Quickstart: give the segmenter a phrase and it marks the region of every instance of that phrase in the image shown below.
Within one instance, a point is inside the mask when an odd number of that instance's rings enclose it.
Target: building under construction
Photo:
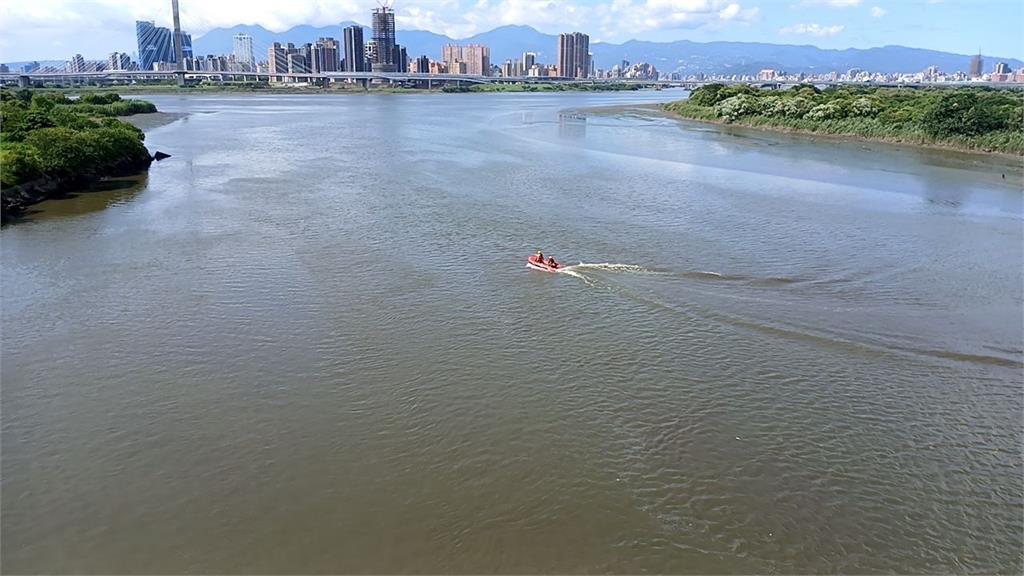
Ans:
[[[396,38],[395,33],[395,18],[394,11],[387,4],[383,4],[373,10],[372,18],[373,40],[376,46],[372,62],[372,71],[377,72],[396,72],[395,53]]]

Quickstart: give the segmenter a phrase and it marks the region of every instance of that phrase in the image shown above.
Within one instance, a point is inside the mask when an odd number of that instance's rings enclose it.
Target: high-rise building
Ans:
[[[268,49],[268,74],[286,73],[288,70],[288,49],[278,42],[274,42]]]
[[[140,69],[148,71],[153,69],[153,64],[157,62],[167,62],[172,56],[171,34],[169,29],[162,27],[156,27],[153,21],[136,21],[137,44]]]
[[[423,55],[413,61],[412,72],[417,73],[425,74],[430,72],[430,61],[427,55]]]
[[[238,33],[233,38],[233,54],[237,63],[245,71],[250,71],[255,70],[256,63],[253,48],[253,37],[244,33]]]
[[[559,34],[558,41],[558,70],[560,76],[572,78],[585,78],[589,76],[591,66],[589,51],[589,36],[579,32]]]
[[[393,56],[394,72],[407,73],[408,71],[408,57],[406,48],[396,43],[393,48]]]
[[[153,70],[156,63],[175,63],[176,59],[173,40],[173,35],[170,29],[163,27],[156,27],[152,21],[136,21],[138,56],[140,70]],[[185,60],[192,57],[192,46],[190,34],[182,32],[182,50]]]
[[[969,73],[972,78],[978,78],[982,75],[984,66],[984,62],[981,54],[979,53],[971,58],[970,64]]]
[[[365,50],[363,40],[363,30],[361,26],[355,25],[344,28],[343,32],[344,52],[344,72],[361,72],[366,71],[365,65],[366,61]]]
[[[442,47],[442,59],[445,63],[448,70],[453,71],[456,62],[462,62],[462,56],[460,46],[453,44],[449,44]]]
[[[312,72],[313,45],[310,43],[305,43],[297,48],[296,53],[299,56],[304,60],[304,69],[300,72]]]
[[[501,66],[501,76],[506,78],[515,76],[513,61],[511,59],[507,59]]]
[[[9,66],[6,64],[0,64],[0,73],[5,74],[9,73],[10,71]]]
[[[449,73],[487,76],[491,74],[490,53],[489,46],[472,44],[464,46],[449,44],[442,47],[442,58],[446,63]]]
[[[395,64],[394,60],[396,39],[395,34],[395,15],[393,10],[385,4],[377,8],[373,9],[372,18],[373,40],[376,44],[375,56],[372,65],[372,71],[391,72],[395,71]]]
[[[295,74],[309,73],[310,71],[308,58],[300,48],[294,52],[288,54],[287,59],[288,72]]]
[[[462,58],[466,63],[467,74],[472,75],[489,76],[491,72],[490,55],[489,46],[470,44],[462,48]]]
[[[366,63],[365,67],[365,71],[370,71],[374,62],[376,61],[378,48],[376,41],[372,39],[364,44],[364,54]]]
[[[76,54],[66,63],[65,69],[69,72],[74,73],[78,73],[85,72],[86,65],[83,56],[80,54]]]
[[[315,71],[322,72],[336,72],[341,70],[341,60],[342,48],[339,42],[331,36],[324,38],[320,38],[315,45],[315,58],[320,58],[319,66]]]
[[[536,62],[536,54],[532,52],[524,52],[521,59],[521,67],[522,71],[529,71],[533,66]]]
[[[1011,74],[1012,70],[1008,64],[1004,62],[998,62],[995,67],[995,74]]]
[[[193,57],[192,41],[190,33],[185,32],[181,32],[182,43],[182,47],[183,57],[187,59]],[[173,43],[172,46],[173,49]]]
[[[126,71],[131,69],[131,60],[128,53],[114,52],[108,56],[106,69],[110,70],[121,71]]]

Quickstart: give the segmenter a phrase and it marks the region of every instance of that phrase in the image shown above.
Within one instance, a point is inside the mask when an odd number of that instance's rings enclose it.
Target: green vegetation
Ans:
[[[919,89],[904,89],[865,87],[837,87],[821,90],[808,84],[779,91],[760,90],[746,85],[710,84],[692,92],[689,99],[664,105],[666,110],[690,119],[821,134],[854,136],[868,139],[950,147],[959,149],[991,151],[1024,155],[1024,92],[976,87]]]
[[[447,93],[484,92],[550,92],[573,91],[632,91],[640,89],[640,85],[636,84],[610,83],[573,83],[541,84],[518,83],[514,84],[476,84],[457,86],[445,86],[441,91]]]
[[[135,172],[147,166],[152,158],[143,144],[145,134],[140,130],[113,117],[155,111],[153,103],[131,100],[123,100],[116,94],[87,94],[73,101],[59,92],[5,91],[0,92],[0,194],[4,215],[51,195],[98,178]],[[34,188],[36,192],[26,191],[22,187]]]

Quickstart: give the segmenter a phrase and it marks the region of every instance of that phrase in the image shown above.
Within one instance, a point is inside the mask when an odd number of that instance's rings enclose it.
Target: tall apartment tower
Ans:
[[[558,41],[558,71],[560,76],[572,78],[585,78],[589,76],[590,69],[589,44],[589,36],[579,32],[559,34]]]
[[[268,49],[268,72],[272,74],[288,72],[288,49],[278,42],[274,42]]]
[[[532,52],[524,52],[522,56],[522,70],[525,72],[530,70],[536,62],[536,54]]]
[[[491,71],[490,56],[490,51],[488,46],[471,44],[462,48],[462,59],[466,64],[466,73],[470,75],[489,76]]]
[[[395,72],[404,73],[408,73],[408,57],[406,48],[396,43],[393,48],[393,57],[392,59]]]
[[[442,47],[442,58],[448,70],[451,71],[457,67],[457,63],[462,61],[461,46],[454,44],[447,44]]]
[[[340,63],[340,47],[338,42],[334,38],[328,37],[320,37],[315,44],[309,46],[309,61],[310,71],[315,73],[334,72],[339,71]]]
[[[242,67],[243,71],[253,71],[257,68],[253,49],[253,38],[249,35],[244,33],[240,33],[233,36],[233,54],[237,63]]]
[[[131,64],[130,55],[127,53],[113,52],[108,56],[107,65],[107,70],[126,71],[131,69]]]
[[[373,9],[372,18],[373,39],[377,46],[372,67],[372,71],[389,72],[395,72],[394,54],[396,41],[395,32],[395,12],[389,7],[384,5]]]
[[[472,44],[464,46],[449,44],[442,47],[442,57],[448,69],[449,73],[488,76],[491,70],[490,57],[490,51],[488,46]]]
[[[71,59],[66,62],[65,66],[65,70],[72,73],[80,73],[86,71],[86,64],[82,55],[80,54],[75,54]]]
[[[365,50],[363,38],[363,30],[361,26],[355,25],[346,27],[343,31],[344,53],[344,72],[362,72],[366,71],[366,65]]]

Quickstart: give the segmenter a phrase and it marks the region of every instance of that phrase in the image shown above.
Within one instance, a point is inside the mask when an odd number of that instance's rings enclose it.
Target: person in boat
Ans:
[[[551,267],[552,268],[557,268],[558,264],[557,263],[553,257],[548,257],[547,262],[547,266]]]
[[[537,262],[543,265],[545,261],[544,256],[541,250],[538,250],[535,255],[536,257]]]

